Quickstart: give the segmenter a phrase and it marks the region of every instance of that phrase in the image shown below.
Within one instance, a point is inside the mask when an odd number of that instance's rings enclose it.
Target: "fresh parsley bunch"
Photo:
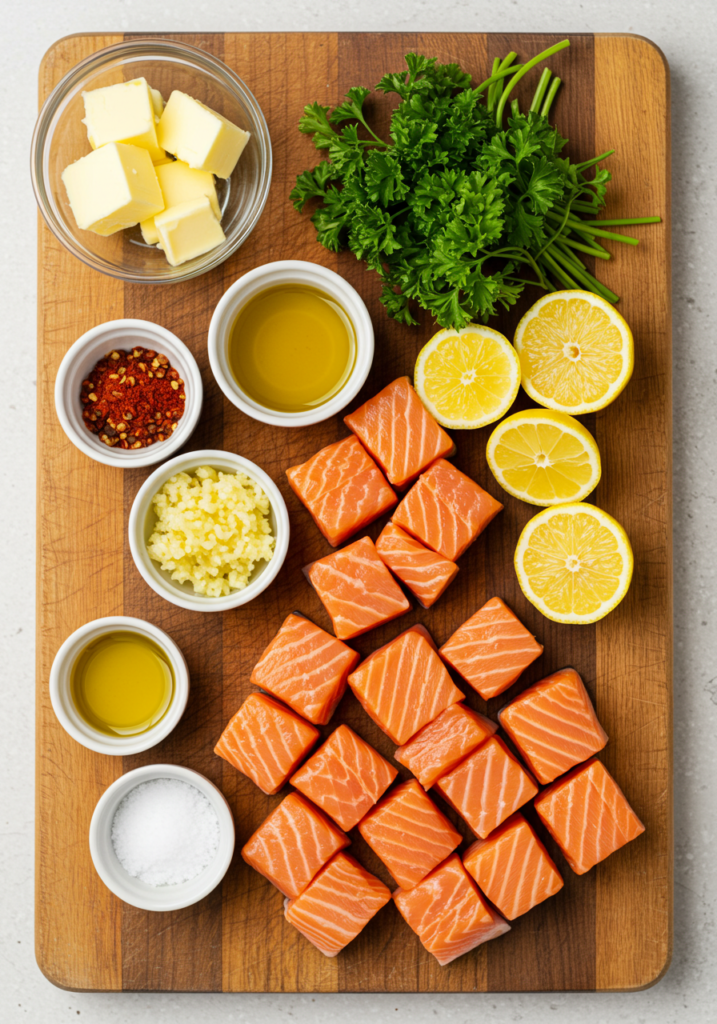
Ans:
[[[638,244],[635,239],[602,230],[594,221],[580,219],[578,214],[598,215],[611,174],[596,167],[610,152],[578,165],[560,155],[566,143],[547,118],[561,80],[544,69],[527,115],[520,112],[514,99],[504,128],[504,111],[514,85],[536,64],[569,44],[567,39],[523,64],[515,64],[516,53],[494,62],[491,76],[475,88],[457,64],[440,65],[436,59],[411,53],[406,56],[407,71],[384,76],[375,89],[401,97],[391,119],[389,143],[373,132],[362,108],[371,91],[363,87],[350,88],[343,103],[334,109],[316,103],[306,106],[299,127],[328,158],[298,176],[290,197],[299,212],[310,198],[320,200],[312,218],[320,244],[335,252],[347,247],[383,279],[382,301],[391,317],[415,325],[411,302],[432,313],[441,326],[459,328],[473,320],[485,320],[515,303],[527,283],[553,292],[557,287],[590,289],[613,303],[619,299],[588,272],[578,254],[610,258],[597,236]],[[652,222],[660,218],[637,218],[619,224]],[[592,179],[585,172],[594,166]]]

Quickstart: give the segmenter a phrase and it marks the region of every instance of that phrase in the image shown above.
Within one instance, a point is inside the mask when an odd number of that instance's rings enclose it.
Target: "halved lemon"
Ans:
[[[514,344],[520,358],[523,387],[531,398],[542,406],[575,415],[585,414],[604,408],[620,394],[632,375],[634,363],[633,335],[624,319],[611,304],[591,292],[571,290],[549,293],[536,302],[520,321],[515,333]]]
[[[487,445],[487,460],[496,480],[509,494],[531,504],[545,506],[581,501],[595,489],[601,477],[601,460],[597,443],[589,431],[578,421],[567,414],[544,409],[532,409],[513,414],[500,422],[492,432]]]
[[[449,328],[438,332],[423,348],[418,356],[415,369],[415,388],[423,403],[441,425],[454,429],[469,429],[482,427],[502,417],[515,400],[520,384],[520,363],[515,350],[506,337],[493,329],[480,325],[470,324],[459,330]]]
[[[532,518],[524,528],[516,547],[514,563],[519,583],[526,597],[548,619],[562,623],[592,623],[604,617],[623,599],[631,582],[633,567],[633,554],[626,532],[613,517],[592,505],[584,503],[573,503],[545,509]]]

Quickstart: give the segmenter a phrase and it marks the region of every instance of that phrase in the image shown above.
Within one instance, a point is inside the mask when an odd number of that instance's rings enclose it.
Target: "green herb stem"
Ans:
[[[612,232],[608,232],[589,225],[582,221],[577,221],[570,218],[566,223],[568,227],[581,231],[585,234],[621,242],[635,246],[639,244],[639,240],[631,236],[622,235]],[[552,211],[548,211],[547,216],[551,219],[556,221],[561,219],[558,215]]]
[[[516,98],[511,101],[511,113],[513,118],[517,118],[520,114],[519,102]]]
[[[520,63],[506,68],[493,74],[474,89],[475,94],[480,94],[494,84],[503,80],[523,67]]]
[[[541,116],[548,117],[553,103],[562,80],[558,77],[555,77],[551,83],[541,111]]]
[[[645,224],[654,224],[663,222],[660,216],[649,216],[648,217],[634,218],[603,219],[590,221],[588,220],[582,221],[582,224],[592,227],[609,226],[631,226]]]
[[[546,251],[540,259],[546,263],[552,274],[556,277],[569,289],[576,290],[580,290],[579,284],[571,278],[555,260]]]
[[[577,165],[576,165],[579,172],[583,172],[591,167],[596,165],[600,162],[614,154],[615,150],[614,149],[605,152],[598,156],[588,161],[585,161]]]
[[[563,234],[559,236],[560,243],[600,259],[607,260],[611,260],[611,254],[604,249],[586,245],[582,243],[577,242]]]
[[[539,112],[542,103],[549,83],[552,76],[552,72],[549,68],[545,68],[542,73],[531,103],[530,112]]]
[[[486,103],[488,111],[492,111],[495,107],[495,104],[500,87],[499,84],[498,73],[500,70],[500,59],[496,57],[493,62],[491,77],[493,79],[493,83],[489,89]]]
[[[499,128],[502,126],[503,113],[505,106],[514,87],[531,69],[544,60],[570,46],[570,41],[566,39],[542,52],[534,57],[522,66],[522,68],[510,79],[502,93],[498,105],[496,113],[496,122]]]
[[[595,292],[612,303],[619,301],[619,297],[595,278],[578,258],[572,254],[566,254],[555,247],[551,247],[551,256],[560,263],[578,280],[590,290]]]

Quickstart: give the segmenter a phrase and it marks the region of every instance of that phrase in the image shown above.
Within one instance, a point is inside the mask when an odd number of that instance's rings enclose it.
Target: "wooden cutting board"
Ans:
[[[605,473],[594,500],[627,527],[637,562],[631,591],[617,610],[595,626],[560,626],[543,619],[522,597],[511,565],[519,529],[536,510],[503,494],[487,469],[484,452],[488,431],[457,433],[457,465],[504,502],[505,510],[462,560],[458,578],[433,610],[416,612],[358,640],[363,656],[417,620],[426,624],[439,644],[488,597],[501,595],[545,645],[545,653],[512,692],[486,706],[472,693],[467,702],[490,715],[521,687],[563,666],[574,665],[584,677],[611,741],[602,756],[647,827],[646,834],[581,878],[573,874],[548,840],[566,880],[564,890],[516,922],[512,932],[441,969],[389,904],[337,959],[326,959],[283,920],[281,895],[237,856],[222,886],[195,907],[161,916],[122,905],[102,884],[89,860],[88,827],[96,801],[114,779],[141,764],[175,762],[199,770],[221,787],[235,812],[238,849],[281,797],[267,797],[211,751],[225,723],[248,694],[250,670],[288,611],[299,609],[326,627],[328,617],[300,571],[305,563],[326,553],[329,548],[286,484],[284,470],[347,433],[339,418],[302,430],[282,430],[253,422],[224,400],[209,371],[205,340],[212,311],[225,290],[240,274],[261,263],[286,258],[314,260],[341,272],[363,294],[376,327],[377,355],[361,402],[399,375],[411,373],[416,354],[434,329],[427,315],[418,329],[390,322],[379,303],[378,280],[349,254],[335,256],[318,247],[309,218],[295,213],[287,197],[295,175],[317,160],[311,142],[296,130],[304,103],[335,103],[352,84],[373,85],[413,50],[459,63],[480,81],[498,54],[532,55],[561,37],[544,35],[276,33],[177,36],[220,57],[246,81],[266,114],[274,150],[274,177],[268,204],[256,229],[239,253],[215,271],[185,284],[160,287],[125,285],[93,272],[69,255],[41,222],[39,239],[36,941],[38,964],[53,983],[76,990],[391,991],[629,990],[654,984],[669,964],[672,938],[672,774],[671,389],[668,70],[660,51],[640,37],[573,35],[571,48],[549,62],[564,82],[554,114],[576,160],[614,148],[608,216],[661,214],[664,224],[631,230],[641,239],[639,250],[612,244],[616,259],[599,267],[600,278],[622,297],[620,308],[636,335],[636,373],[616,403],[585,422],[598,437]],[[173,331],[194,350],[207,389],[204,414],[191,446],[237,451],[263,466],[282,488],[291,515],[292,539],[289,556],[275,584],[249,606],[221,615],[191,614],[163,601],[146,586],[133,565],[126,541],[127,513],[147,472],[108,469],[78,453],[61,431],[53,406],[53,385],[60,360],[71,343],[91,326],[120,316],[152,319]],[[185,718],[166,741],[144,755],[121,759],[92,754],[69,738],[54,718],[48,694],[49,667],[62,640],[88,619],[121,613],[147,618],[168,631],[181,646],[190,665],[192,690]],[[40,101],[69,69],[88,54],[123,38],[119,35],[76,35],[56,42],[42,61]],[[346,721],[388,757],[393,747],[349,694],[331,724]],[[388,882],[385,870],[358,837],[352,848],[363,862]],[[493,324],[510,336],[526,304]],[[374,110],[382,129],[387,125],[388,100]]]

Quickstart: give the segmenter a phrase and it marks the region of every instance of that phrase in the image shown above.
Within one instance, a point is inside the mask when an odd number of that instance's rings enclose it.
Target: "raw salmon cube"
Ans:
[[[290,793],[266,819],[241,850],[243,859],[272,883],[287,897],[296,898],[333,855],[350,844],[349,838],[305,798],[297,793]]]
[[[597,719],[592,703],[579,674],[572,667],[557,672],[527,689],[498,713],[500,723],[539,782],[547,784],[596,753],[606,745],[608,737]]]
[[[339,851],[319,873],[300,896],[285,903],[285,918],[327,957],[334,957],[361,932],[364,927],[391,898],[389,889],[349,855]]]
[[[393,789],[359,824],[359,832],[386,866],[401,888],[410,889],[418,883],[460,845],[462,837],[415,780],[409,780]]]
[[[349,677],[349,685],[357,698],[372,719],[396,744],[404,744],[424,726],[430,722],[449,706],[461,700],[464,695],[453,683],[424,627],[412,627],[368,657]]]
[[[478,837],[485,838],[507,818],[538,793],[538,788],[533,779],[512,754],[500,738],[493,736],[485,742],[451,772],[439,779],[435,784],[437,789],[446,800],[466,821]]]
[[[340,725],[291,779],[291,784],[328,814],[346,831],[354,827],[379,799],[397,775],[397,770],[374,749],[346,725]]]
[[[489,906],[465,870],[459,856],[454,853],[411,891],[396,890],[393,897],[399,911],[407,923],[418,936],[426,950],[434,955],[441,965],[445,965],[485,942],[509,931],[511,926]]]
[[[394,523],[449,560],[455,561],[476,539],[504,506],[467,476],[443,459],[439,459],[429,470],[422,474],[397,507],[392,517]]]
[[[477,839],[464,854],[463,862],[467,871],[503,916],[512,921],[559,891],[564,885],[562,878],[545,848],[527,820],[519,813],[515,813],[485,839]]]
[[[387,622],[410,610],[410,604],[377,553],[373,541],[368,537],[364,537],[342,549],[310,564],[305,571],[332,620],[335,635],[341,639],[349,639]]]
[[[544,651],[541,646],[500,598],[494,597],[458,628],[440,650],[441,655],[466,681],[470,683],[483,699],[488,700],[509,688],[521,674]]]
[[[430,550],[395,524],[389,522],[380,534],[376,543],[376,549],[379,555],[392,572],[408,587],[423,607],[428,609],[435,603],[455,577],[459,567],[453,562]]]
[[[264,792],[270,795],[279,791],[293,771],[306,756],[319,737],[318,730],[288,708],[265,694],[252,694],[245,701],[224,730],[214,750],[219,755],[248,777]]]
[[[344,422],[358,437],[369,452],[382,468],[393,485],[400,488],[405,486],[438,458],[452,453],[455,449],[453,441],[426,409],[423,405],[407,377],[401,377],[393,382],[354,412],[344,417]]]
[[[483,742],[496,732],[498,727],[496,723],[459,702],[450,706],[433,721],[420,730],[407,744],[397,749],[394,755],[395,760],[409,769],[418,779],[425,789],[429,789],[438,778],[448,773]]]
[[[314,724],[321,725],[328,722],[345,691],[348,675],[361,658],[359,654],[300,614],[292,613],[285,620],[252,672],[251,683],[281,699],[293,709]]]
[[[319,528],[331,545],[336,547],[357,531],[372,522],[395,504],[397,497],[374,462],[353,435],[324,448],[303,464],[289,468],[286,472],[290,486],[308,510]]]
[[[583,874],[645,831],[645,827],[632,809],[617,783],[598,759],[592,758],[546,788],[534,802],[535,809],[557,843],[573,871],[578,874]]]

